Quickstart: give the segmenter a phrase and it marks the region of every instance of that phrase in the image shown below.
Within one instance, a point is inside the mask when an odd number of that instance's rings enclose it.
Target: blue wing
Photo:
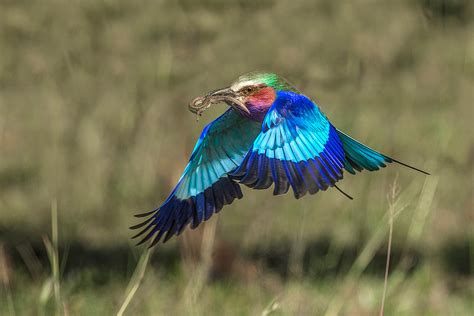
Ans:
[[[179,235],[188,224],[193,228],[197,227],[202,221],[210,218],[213,213],[217,213],[224,205],[232,203],[235,198],[242,199],[242,193],[239,184],[229,177],[228,173],[240,165],[260,130],[260,124],[242,117],[232,109],[228,109],[225,113],[205,127],[193,150],[190,160],[176,186],[166,201],[158,208],[150,212],[138,215],[138,217],[149,217],[141,223],[130,228],[134,229],[143,228],[134,238],[146,233],[146,236],[138,243],[140,244],[155,236],[150,247],[157,243],[164,236],[164,242],[174,235]]]
[[[305,96],[290,92],[280,91],[264,119],[261,132],[256,139],[252,147],[239,167],[232,173],[232,177],[241,183],[256,189],[266,189],[274,183],[274,195],[284,194],[292,187],[295,197],[299,198],[308,192],[312,194],[332,186],[343,177],[343,169],[345,165],[345,155],[341,140],[338,136],[337,131],[314,103]]]

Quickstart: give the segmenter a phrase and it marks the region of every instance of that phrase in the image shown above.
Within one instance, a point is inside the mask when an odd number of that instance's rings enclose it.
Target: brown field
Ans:
[[[270,0],[206,1],[0,0],[0,315],[108,315],[117,313],[130,293],[125,315],[377,315],[382,301],[390,219],[393,219],[392,255],[385,302],[385,315],[468,315],[473,313],[474,289],[473,267],[474,257],[474,138],[474,7],[468,0],[366,1],[280,1]],[[145,247],[135,247],[128,227],[138,222],[131,215],[159,207],[175,184],[203,127],[226,108],[216,105],[197,122],[186,106],[194,97],[231,83],[239,75],[254,69],[280,73],[317,102],[334,125],[384,153],[431,172],[429,177],[394,164],[376,173],[365,172],[345,179],[339,186],[356,198],[352,202],[333,190],[295,200],[291,194],[274,198],[271,191],[244,190],[244,197],[198,228],[155,248],[147,265]]]

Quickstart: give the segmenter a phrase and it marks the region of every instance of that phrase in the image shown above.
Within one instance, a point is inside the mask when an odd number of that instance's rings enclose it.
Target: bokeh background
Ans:
[[[308,1],[242,0],[118,1],[0,0],[0,315],[97,315],[117,314],[131,289],[137,289],[124,314],[133,315],[193,314],[198,315],[377,315],[382,301],[390,218],[393,223],[392,255],[385,304],[386,315],[472,315],[474,294],[473,275],[473,184],[474,20],[471,0],[363,1]],[[316,101],[336,126],[384,153],[433,173],[428,177],[395,164],[379,172],[347,176],[340,186],[356,199],[350,202],[334,189],[296,201],[291,194],[274,198],[269,192],[244,190],[245,198],[228,207],[204,225],[154,249],[146,266],[145,247],[135,247],[128,227],[138,222],[131,215],[158,207],[175,184],[203,127],[226,108],[216,104],[198,123],[186,107],[191,98],[231,83],[239,75],[256,69],[279,73]]]

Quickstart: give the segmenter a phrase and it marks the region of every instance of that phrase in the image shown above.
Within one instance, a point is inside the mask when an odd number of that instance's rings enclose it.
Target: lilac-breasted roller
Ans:
[[[285,194],[291,187],[296,198],[334,187],[349,197],[336,186],[336,182],[343,178],[344,171],[354,174],[363,170],[375,171],[389,163],[394,162],[426,174],[428,173],[373,150],[337,129],[313,101],[293,87],[287,81],[273,73],[252,72],[241,76],[229,87],[213,91],[204,97],[195,99],[189,107],[199,114],[212,103],[223,102],[230,106],[226,112],[205,127],[192,152],[190,160],[176,186],[163,204],[155,210],[136,216],[146,218],[143,222],[130,228],[142,230],[133,238],[144,235],[139,244],[151,239],[150,248],[162,239],[164,243],[174,235],[179,235],[189,223],[194,228],[221,210],[223,206],[243,197],[240,185],[242,184],[254,189],[266,189],[273,185],[273,195]]]

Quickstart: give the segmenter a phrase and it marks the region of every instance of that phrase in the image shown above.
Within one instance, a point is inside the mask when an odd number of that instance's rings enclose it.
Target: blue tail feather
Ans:
[[[390,158],[373,150],[357,141],[349,136],[338,130],[337,131],[338,135],[343,145],[344,150],[346,155],[345,164],[345,168],[349,173],[355,174],[355,170],[360,172],[364,169],[371,171],[377,170],[382,167],[385,167],[387,163],[393,162]]]
[[[380,153],[359,142],[341,131],[337,130],[338,135],[343,145],[345,153],[344,167],[349,173],[354,174],[358,171],[366,170],[373,171],[386,167],[386,164],[394,162],[425,174],[430,175],[427,172],[412,166]]]

